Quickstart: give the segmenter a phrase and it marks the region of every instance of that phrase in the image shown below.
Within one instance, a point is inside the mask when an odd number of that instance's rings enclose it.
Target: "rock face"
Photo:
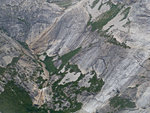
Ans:
[[[79,1],[69,0],[20,0],[1,0],[0,5],[0,76],[0,92],[5,91],[4,87],[8,81],[13,80],[18,85],[24,88],[29,94],[32,100],[33,104],[37,105],[41,108],[45,109],[44,113],[55,112],[55,111],[69,113],[73,112],[80,113],[149,113],[150,111],[149,107],[150,91],[149,77],[150,65],[149,27],[150,5],[148,0],[83,0]]]
[[[5,0],[7,1],[1,1],[0,4],[1,11],[0,24],[0,28],[6,32],[8,33],[8,35],[20,41],[26,41],[28,37],[30,41],[31,40],[34,40],[29,37],[35,37],[40,34],[42,30],[46,28],[54,22],[56,17],[57,17],[61,14],[63,10],[57,6],[56,5],[52,5],[48,3],[43,0],[21,0],[18,1],[14,0],[8,1],[10,0]]]

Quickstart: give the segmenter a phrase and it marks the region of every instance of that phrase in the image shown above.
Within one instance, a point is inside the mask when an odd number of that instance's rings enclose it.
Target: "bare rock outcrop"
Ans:
[[[14,80],[17,84],[22,86],[29,94],[32,98],[33,103],[40,106],[46,105],[46,109],[60,112],[95,113],[106,113],[110,112],[117,113],[149,113],[150,86],[149,82],[150,60],[150,45],[149,31],[150,19],[150,5],[148,0],[84,0],[78,1],[70,0],[56,0],[18,0],[7,0],[0,2],[0,28],[2,32],[0,34],[0,66],[1,74],[0,91],[4,91],[5,84],[10,80]]]

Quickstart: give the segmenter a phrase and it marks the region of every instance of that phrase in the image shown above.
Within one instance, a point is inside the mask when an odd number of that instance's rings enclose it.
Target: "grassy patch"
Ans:
[[[100,36],[102,36],[106,38],[107,38],[107,42],[108,42],[115,45],[120,46],[124,48],[126,48],[130,49],[129,45],[128,47],[124,42],[121,43],[118,41],[116,39],[113,35],[107,33],[107,32],[109,29],[108,29],[105,31],[100,31]]]
[[[47,55],[44,61],[43,61],[46,66],[46,68],[49,72],[51,74],[57,74],[58,73],[58,69],[54,66],[54,64],[52,60],[53,60],[53,57],[48,57]]]
[[[14,76],[18,74],[18,72],[16,70],[15,65],[18,61],[20,58],[21,57],[14,57],[12,60],[12,62],[6,66],[6,72],[7,72],[12,76]]]
[[[111,106],[118,109],[119,110],[126,108],[134,108],[135,107],[135,103],[131,101],[128,99],[120,97],[118,95],[116,96],[111,99],[110,100],[110,106]]]
[[[77,82],[70,82],[72,83],[68,83],[64,85],[58,85],[54,84],[56,85],[53,84],[53,88],[54,96],[53,95],[54,102],[53,100],[54,104],[55,104],[59,103],[61,107],[63,105],[65,101],[69,102],[69,105],[68,105],[62,108],[64,109],[57,112],[62,113],[69,113],[77,111],[81,109],[82,105],[82,103],[78,102],[77,101],[77,97],[78,93],[74,93],[77,92],[78,88]],[[67,88],[69,89],[66,89]]]
[[[100,0],[94,0],[92,4],[91,8],[94,8],[99,1]]]
[[[85,76],[81,74],[77,81],[72,82],[68,83],[67,83],[64,85],[58,85],[58,84],[61,80],[61,79],[55,82],[52,87],[54,95],[53,97],[54,101],[53,99],[54,104],[55,104],[59,103],[60,105],[60,106],[64,104],[65,101],[67,101],[71,104],[65,107],[67,108],[63,108],[63,111],[58,111],[61,113],[69,113],[74,112],[80,109],[81,109],[82,105],[82,103],[78,102],[77,99],[77,95],[79,95],[84,91],[86,91],[92,94],[95,93],[99,92],[104,84],[103,80],[102,79],[98,79],[94,70],[92,74],[95,74],[94,77],[89,80],[90,84],[91,83],[90,87],[87,88],[83,87],[79,87],[78,82]],[[76,72],[80,71],[80,69],[79,71],[75,65],[75,71],[74,69],[72,70],[73,72],[76,71]],[[66,66],[67,70],[68,69],[72,68],[69,63],[68,67]],[[64,74],[61,74],[65,76],[65,72]]]
[[[132,8],[130,7],[126,8],[126,9],[122,11],[121,15],[125,15],[124,16],[120,21],[121,21],[127,18],[130,10]]]
[[[85,90],[90,93],[95,93],[100,92],[103,85],[104,85],[104,81],[102,79],[98,79],[95,71],[93,71],[90,73],[95,75],[89,80],[89,82],[90,84],[91,82],[90,87],[81,87],[80,92],[85,91]]]
[[[44,80],[40,75],[37,79],[36,83],[39,85],[39,89],[42,89],[43,88],[43,84],[46,83],[44,82],[48,80]]]
[[[68,53],[64,55],[59,58],[60,59],[62,60],[62,65],[61,63],[60,69],[60,71],[67,62],[68,64],[68,61],[80,51],[81,47],[76,49],[72,51],[71,51]]]
[[[98,8],[98,10],[100,10],[104,4],[102,2]]]
[[[14,66],[18,61],[20,57],[14,57],[11,62],[11,63],[6,66],[12,66],[10,65]]]
[[[91,20],[92,18],[91,13],[89,16],[90,18],[88,22],[87,21],[87,26],[91,25],[92,24]]]
[[[45,66],[46,64],[46,68],[51,74],[51,75],[55,74],[61,77],[60,78],[58,81],[54,82],[52,86],[53,94],[54,94],[53,96],[53,100],[54,108],[56,103],[57,105],[59,102],[59,106],[62,106],[66,100],[67,101],[71,104],[68,106],[66,106],[62,109],[64,110],[56,111],[55,112],[55,107],[54,109],[53,107],[52,113],[68,113],[76,111],[80,109],[81,109],[82,103],[77,102],[76,99],[78,97],[71,98],[71,94],[72,96],[73,92],[72,93],[70,92],[70,95],[66,95],[65,90],[65,89],[67,86],[69,90],[70,88],[70,91],[75,91],[77,90],[75,86],[75,83],[77,87],[77,83],[74,82],[68,83],[64,85],[58,85],[58,83],[62,80],[65,75],[67,70],[70,70],[70,72],[80,72],[80,71],[77,65],[70,64],[68,63],[71,58],[76,54],[79,52],[80,48],[78,48],[66,54],[59,58],[59,60],[62,60],[62,63],[59,69],[57,69],[54,65],[53,58],[51,57],[46,56],[45,61],[44,59]],[[64,68],[65,64],[66,65],[65,70],[65,72],[64,73],[58,72],[63,68]]]
[[[23,88],[16,85],[15,84],[15,83],[11,81],[12,82],[8,82],[5,86],[4,88],[5,90],[0,95],[0,111],[3,113],[47,113],[47,110],[40,108],[42,109],[39,109],[32,105],[32,102],[30,96],[28,94]]]
[[[110,10],[106,11],[105,13],[101,14],[99,20],[98,20],[95,22],[91,22],[92,29],[90,30],[94,31],[98,29],[98,30],[102,30],[103,26],[104,26],[112,19],[119,13],[123,6],[119,4],[116,5],[110,2],[109,4],[110,6]]]
[[[54,3],[61,7],[67,8],[68,7],[72,5],[72,0],[68,0],[58,1],[54,1],[50,2],[50,0],[47,0],[47,2],[52,3]]]
[[[91,83],[90,87],[88,88],[87,89],[88,92],[92,92],[96,93],[99,92],[104,84],[104,81],[101,79],[99,80],[96,75],[96,73],[90,80],[89,82]]]
[[[63,61],[62,62],[62,63],[59,69],[58,69],[54,66],[54,62],[52,61],[53,59],[53,57],[49,57],[47,55],[44,61],[43,61],[46,66],[46,68],[49,72],[49,73],[53,75],[54,74],[58,74],[58,73],[69,61],[69,60],[79,52],[81,48],[78,48],[60,57],[59,60]],[[76,66],[72,66],[72,70],[71,68],[72,71],[75,67]]]
[[[18,73],[16,70],[16,68],[11,66],[12,67],[7,68],[7,72],[12,76],[16,76]]]
[[[80,90],[78,84],[78,82],[81,78],[82,80],[83,75],[81,74],[77,81],[67,83],[63,85],[58,85],[58,83],[62,80],[66,73],[66,71],[70,70],[70,72],[80,72],[80,71],[77,65],[73,65],[68,63],[67,65],[66,63],[65,72],[63,73],[58,73],[58,74],[61,78],[57,81],[53,83],[52,87],[53,93],[54,94],[53,97],[53,104],[56,105],[54,104],[59,104],[60,108],[62,106],[63,106],[64,102],[67,102],[65,101],[69,102],[69,105],[63,107],[62,107],[63,109],[64,110],[55,111],[55,108],[53,109],[54,113],[69,113],[74,112],[80,109],[81,109],[82,105],[82,103],[78,102],[77,99],[77,95],[79,94],[78,90]]]
[[[116,45],[120,46],[124,48],[129,48],[130,49],[129,45],[128,47],[124,42],[121,43],[116,40],[116,38],[112,37],[108,39],[108,42],[113,44]]]
[[[19,45],[22,45],[25,49],[30,50],[28,45],[27,44],[27,43],[19,41],[17,41],[21,44]]]
[[[70,69],[70,73],[74,72],[79,73],[77,72],[81,72],[77,65],[71,64],[68,63],[65,68],[65,72],[66,71]]]
[[[5,68],[1,67],[0,68],[0,75],[3,75],[6,70]]]
[[[116,5],[111,2],[111,0],[107,1],[109,2],[103,3],[109,5],[110,7],[110,9],[104,13],[100,15],[100,17],[97,21],[93,22],[91,22],[91,18],[92,18],[90,14],[90,18],[87,24],[87,26],[91,25],[92,29],[91,30],[93,31],[98,30],[100,34],[100,36],[102,36],[108,38],[107,42],[108,40],[108,42],[113,44],[116,45],[120,46],[124,48],[131,48],[124,43],[124,42],[122,43],[118,42],[115,37],[107,33],[110,28],[114,26],[113,25],[108,28],[108,29],[104,31],[101,29],[103,29],[103,25],[104,26],[118,14],[124,6],[120,4],[116,4]],[[123,19],[127,18],[130,8],[129,6],[128,8],[125,8],[127,9],[123,10],[121,14],[124,14],[124,18]],[[129,24],[129,21],[126,25],[124,25],[124,27],[128,25],[127,24]],[[101,8],[103,4],[101,4],[100,7]]]
[[[62,63],[59,69],[58,69],[54,66],[53,59],[52,57],[48,57],[48,55],[45,59],[44,62],[46,66],[46,68],[52,75],[56,74],[60,78],[52,84],[52,88],[53,94],[52,102],[53,106],[50,111],[53,113],[69,113],[77,111],[81,109],[82,105],[83,104],[77,101],[77,97],[79,94],[80,96],[83,91],[90,92],[91,94],[96,93],[101,90],[102,87],[104,83],[102,79],[98,79],[94,70],[93,73],[94,74],[96,75],[88,81],[92,84],[91,85],[89,88],[81,87],[78,84],[78,83],[84,76],[81,72],[77,65],[71,64],[70,65],[69,60],[79,52],[81,48],[78,48],[74,50],[58,58],[60,59],[57,59],[62,61]],[[68,71],[70,71],[70,73],[74,72],[76,73],[80,72],[81,73],[80,76],[77,81],[67,83],[63,85],[59,85],[60,82],[65,76]],[[64,72],[60,72],[61,68],[62,69],[65,68],[65,70]],[[60,106],[57,109],[56,111],[56,106]],[[69,105],[65,105],[66,101],[68,104]]]

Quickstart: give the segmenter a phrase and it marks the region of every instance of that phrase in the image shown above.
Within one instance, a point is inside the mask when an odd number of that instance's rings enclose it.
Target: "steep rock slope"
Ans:
[[[1,1],[0,2],[0,8],[1,13],[0,18],[0,27],[3,31],[7,32],[9,36],[20,41],[26,41],[26,40],[28,37],[31,41],[30,37],[34,37],[40,34],[42,30],[46,28],[54,22],[56,17],[60,15],[63,11],[63,9],[58,7],[58,6],[53,4],[53,5],[48,3],[43,0],[7,0],[3,0]]]
[[[19,85],[23,87],[29,94],[34,104],[47,110],[44,113],[49,112],[69,113],[73,112],[82,113],[106,113],[110,112],[117,113],[148,113],[150,104],[148,100],[150,98],[149,89],[149,57],[150,53],[149,48],[149,13],[150,15],[149,2],[145,0],[82,0],[75,3],[71,2],[71,5],[66,7],[61,4],[66,4],[67,0],[63,3],[61,0],[56,3],[56,1],[38,1],[40,0],[8,1],[2,1],[0,6],[1,10],[0,26],[2,31],[0,40],[1,42],[0,62],[2,79],[0,90],[5,92],[4,87],[8,80],[13,80]],[[13,57],[18,59],[14,63]]]

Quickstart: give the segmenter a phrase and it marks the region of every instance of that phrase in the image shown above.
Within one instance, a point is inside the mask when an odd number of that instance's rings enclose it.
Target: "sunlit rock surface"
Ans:
[[[45,110],[46,108],[47,113],[55,111],[61,112],[94,113],[149,113],[150,100],[150,72],[150,40],[149,35],[150,27],[150,4],[148,0],[82,0],[78,1],[70,0],[57,0],[59,1],[51,0],[1,0],[0,5],[0,76],[0,92],[5,91],[4,87],[8,81],[12,80],[17,84],[23,87],[29,94],[34,104],[39,106],[46,105]]]

